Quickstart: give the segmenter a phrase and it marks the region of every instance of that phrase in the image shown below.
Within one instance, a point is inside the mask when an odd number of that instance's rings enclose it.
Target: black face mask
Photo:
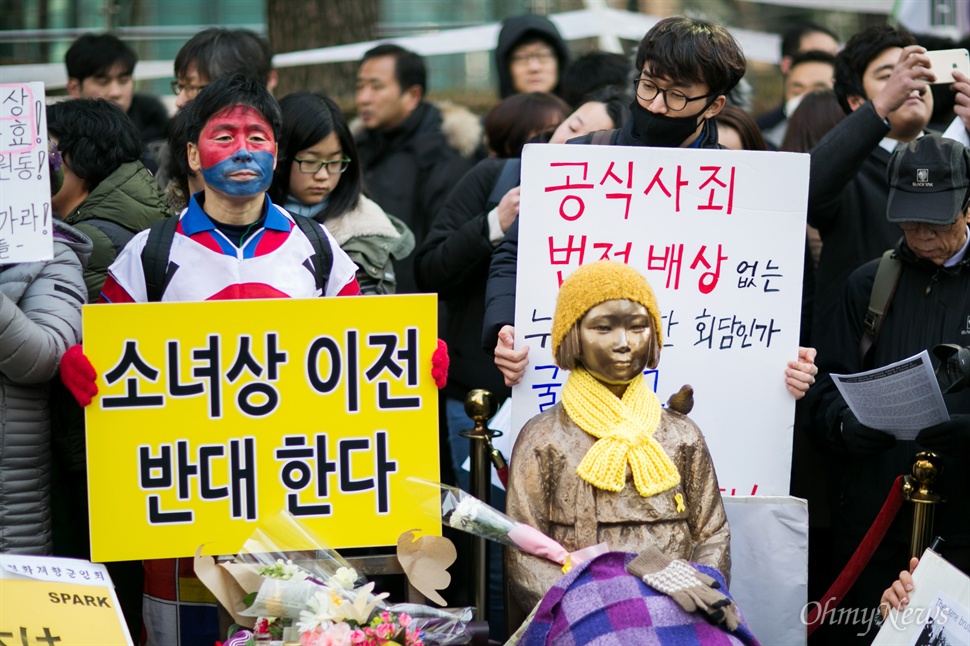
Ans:
[[[702,116],[718,97],[714,97],[699,114],[686,117],[674,117],[653,113],[640,105],[639,101],[634,99],[631,105],[634,135],[642,141],[644,145],[658,147],[678,147],[695,132],[700,124]]]

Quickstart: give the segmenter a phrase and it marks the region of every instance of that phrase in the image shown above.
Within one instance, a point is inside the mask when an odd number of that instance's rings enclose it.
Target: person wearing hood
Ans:
[[[85,280],[89,301],[96,302],[107,274],[107,269],[134,234],[169,216],[170,212],[155,180],[140,160],[142,152],[141,138],[136,126],[118,106],[103,99],[71,99],[50,105],[47,109],[48,130],[63,161],[61,169],[63,180],[58,190],[52,193],[51,203],[54,213],[64,221],[78,229],[92,240],[93,250],[85,272]]]
[[[0,402],[0,445],[4,446],[0,454],[0,553],[47,555],[52,553],[51,484],[51,413],[48,393],[49,385],[57,374],[64,351],[81,340],[81,307],[88,299],[82,272],[92,249],[91,240],[72,227],[54,220],[53,257],[50,261],[27,262],[0,266]]]
[[[528,14],[509,18],[503,21],[494,55],[499,79],[500,98],[504,99],[516,93],[533,92],[546,92],[560,94],[560,81],[569,59],[568,48],[555,25],[546,17]]]
[[[458,105],[447,108],[426,101],[427,75],[423,57],[397,45],[381,44],[365,52],[357,74],[355,101],[362,130],[355,135],[366,190],[384,212],[396,216],[413,232],[416,246],[420,246],[431,227],[434,217],[450,191],[472,165],[472,159],[481,139],[481,126],[476,116]],[[398,293],[414,293],[418,291],[414,281],[413,253],[393,261]]]
[[[401,220],[385,212],[362,192],[362,179],[358,152],[347,122],[332,99],[320,93],[298,92],[286,96],[280,101],[283,123],[280,139],[279,158],[269,194],[289,212],[311,218],[326,226],[340,246],[357,265],[357,280],[363,295],[395,293],[397,281],[392,261],[406,258],[414,249],[414,235]]]

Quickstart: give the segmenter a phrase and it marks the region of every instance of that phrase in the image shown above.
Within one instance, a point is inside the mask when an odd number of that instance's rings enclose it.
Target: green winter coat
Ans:
[[[415,248],[415,236],[402,220],[384,212],[375,202],[361,194],[358,207],[340,216],[327,219],[324,223],[341,248],[358,265],[357,280],[363,294],[392,294],[396,292],[397,279],[392,259],[399,260],[408,256]]]
[[[120,251],[136,233],[151,226],[154,222],[170,216],[171,212],[154,178],[139,160],[123,164],[97,186],[79,206],[63,220],[92,239],[93,251],[84,274],[89,301],[93,303],[98,300],[108,269]]]

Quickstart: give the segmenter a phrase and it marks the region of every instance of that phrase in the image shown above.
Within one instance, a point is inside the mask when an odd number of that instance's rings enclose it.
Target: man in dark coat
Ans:
[[[908,142],[922,135],[932,113],[933,101],[928,87],[935,77],[924,49],[916,45],[911,33],[885,26],[874,26],[854,35],[837,57],[835,91],[848,116],[831,130],[812,152],[808,206],[808,223],[818,229],[823,243],[818,269],[812,328],[812,342],[821,355],[827,352],[828,331],[846,279],[853,270],[878,256],[898,240],[899,228],[885,220],[888,189],[885,169],[891,152],[901,142]]]
[[[970,346],[970,151],[957,142],[930,134],[895,151],[889,161],[887,221],[898,231],[902,228],[903,238],[895,246],[894,261],[902,265],[895,291],[874,343],[864,359],[860,343],[866,334],[864,324],[880,260],[871,261],[850,274],[840,303],[828,327],[833,351],[821,357],[819,379],[804,399],[810,421],[809,431],[833,460],[832,494],[833,526],[836,530],[833,558],[838,569],[845,564],[874,521],[897,476],[910,472],[910,460],[919,451],[932,450],[942,458],[943,470],[933,489],[947,500],[936,506],[933,532],[945,539],[942,555],[965,572],[970,572],[970,473],[966,467],[970,454],[970,387],[943,394],[950,420],[923,430],[912,440],[897,440],[893,436],[861,424],[837,390],[830,374],[851,374],[892,364],[943,343]],[[874,610],[884,587],[908,566],[912,516],[908,506],[903,506],[872,559],[839,608]],[[844,640],[853,643],[858,626]]]
[[[365,53],[358,71],[355,99],[360,120],[365,129],[357,138],[358,150],[364,174],[364,184],[370,195],[384,211],[401,219],[415,235],[416,247],[420,247],[430,228],[434,217],[448,193],[472,164],[449,144],[443,129],[442,111],[424,100],[427,86],[425,65],[421,56],[395,45],[380,45]],[[415,282],[412,255],[394,262],[399,294],[418,292]]]

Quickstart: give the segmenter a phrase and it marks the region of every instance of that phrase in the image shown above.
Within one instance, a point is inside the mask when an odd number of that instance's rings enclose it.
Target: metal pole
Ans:
[[[903,490],[905,499],[913,503],[913,520],[910,550],[910,557],[920,557],[930,543],[933,532],[935,505],[945,501],[940,495],[933,492],[932,488],[942,471],[943,467],[942,461],[936,454],[929,452],[920,452],[913,457],[912,474],[904,477]]]
[[[486,390],[477,389],[470,391],[465,400],[465,412],[474,422],[474,428],[459,434],[470,439],[471,494],[485,503],[490,505],[490,460],[491,438],[496,434],[487,428],[487,422],[495,414],[497,406],[491,393]],[[476,621],[487,621],[488,591],[487,540],[476,536],[473,541],[472,577],[476,609]]]

